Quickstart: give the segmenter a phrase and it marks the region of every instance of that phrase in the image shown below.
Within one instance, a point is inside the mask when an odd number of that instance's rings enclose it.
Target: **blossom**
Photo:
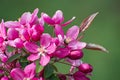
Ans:
[[[74,25],[72,27],[68,28],[67,32],[64,32],[64,27],[71,23],[75,18],[76,17],[74,17],[66,22],[64,22],[64,16],[62,11],[61,10],[57,10],[53,16],[51,17],[47,14],[43,12],[42,12],[40,17],[37,16],[40,9],[36,8],[31,14],[31,12],[27,12],[23,13],[19,19],[19,20],[12,21],[8,21],[4,22],[3,19],[0,25],[0,74],[1,72],[0,79],[3,80],[31,80],[49,80],[47,79],[54,80],[59,80],[57,79],[64,80],[68,79],[71,80],[90,80],[90,78],[86,77],[90,75],[93,70],[93,68],[91,64],[83,62],[82,59],[84,56],[83,49],[89,49],[98,50],[106,52],[108,51],[103,47],[99,45],[83,42],[82,42],[81,38],[80,38],[82,34],[89,26],[95,17],[98,13],[95,13],[84,19],[80,26]],[[70,66],[70,70],[66,74],[58,72],[59,71],[55,65],[56,62],[65,64]],[[48,32],[44,32],[46,25],[51,26],[54,32],[53,35],[49,34]]]
[[[61,26],[66,26],[72,22],[75,18],[76,17],[74,17],[68,21],[64,23],[62,23],[64,20],[63,12],[61,10],[57,10],[53,16],[52,18],[48,15],[46,13],[42,13],[41,15],[45,22],[49,24],[50,25],[55,26],[57,24]]]
[[[24,45],[27,50],[31,52],[30,57],[29,55],[28,60],[33,61],[34,61],[40,58],[40,64],[43,66],[47,65],[50,60],[50,55],[55,51],[56,47],[55,43],[50,42],[52,41],[52,40],[51,36],[48,34],[46,33],[42,35],[40,41],[40,46],[39,46],[32,42],[25,42]]]
[[[32,63],[28,65],[23,69],[25,70],[23,70],[19,68],[15,68],[11,70],[10,74],[13,80],[30,80],[34,78],[35,74],[36,67],[35,63]]]

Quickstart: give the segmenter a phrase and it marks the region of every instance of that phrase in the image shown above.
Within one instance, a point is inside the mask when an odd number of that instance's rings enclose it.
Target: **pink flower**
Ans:
[[[52,41],[52,39],[50,35],[46,33],[47,34],[43,34],[41,37],[40,42],[40,46],[39,46],[32,42],[25,42],[24,46],[25,46],[26,49],[32,53],[31,55],[30,53],[30,57],[29,55],[28,60],[32,61],[36,60],[40,58],[40,64],[43,66],[47,65],[50,60],[50,54],[51,56],[54,51],[55,51],[56,47],[55,43],[50,42]]]
[[[28,65],[23,69],[25,70],[23,70],[19,68],[13,68],[10,73],[10,77],[11,76],[13,80],[25,80],[30,79],[30,80],[34,78],[36,69],[36,67],[35,63],[32,63]]]
[[[83,54],[81,50],[86,46],[86,43],[84,42],[77,41],[77,38],[79,34],[79,27],[78,26],[74,26],[68,29],[67,33],[66,34],[65,36],[64,33],[61,27],[62,26],[57,25],[55,28],[55,31],[57,38],[58,36],[59,44],[57,45],[58,47],[55,52],[54,54],[56,57],[63,58],[67,56],[69,56],[69,58],[74,59],[79,59],[83,57]]]
[[[37,8],[33,11],[32,15],[30,12],[26,12],[21,16],[20,20],[20,24],[25,25],[29,23],[31,25],[35,24],[38,19],[38,16],[37,16],[39,9]]]
[[[61,26],[66,26],[72,22],[75,18],[74,16],[71,20],[70,20],[64,23],[61,23],[64,21],[64,17],[62,11],[61,10],[57,10],[55,14],[54,14],[52,18],[45,13],[42,13],[41,16],[43,17],[44,21],[50,25],[55,26],[57,24]]]

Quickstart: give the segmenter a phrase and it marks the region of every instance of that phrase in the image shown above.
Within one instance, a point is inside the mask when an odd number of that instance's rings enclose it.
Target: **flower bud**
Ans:
[[[87,76],[83,73],[79,71],[78,71],[74,73],[73,76],[74,80],[91,80],[87,77],[85,77]]]
[[[68,56],[70,59],[74,60],[79,59],[83,57],[83,52],[82,51],[74,50],[76,51],[71,51],[69,55]]]
[[[87,74],[88,73],[92,72],[93,68],[90,64],[86,63],[82,63],[78,68],[79,68],[79,72],[80,71]]]

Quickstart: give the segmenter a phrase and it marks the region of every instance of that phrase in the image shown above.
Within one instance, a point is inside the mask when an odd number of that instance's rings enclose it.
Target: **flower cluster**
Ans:
[[[63,14],[61,10],[57,10],[53,16],[54,17],[51,17],[45,13],[43,12],[41,13],[41,17],[37,16],[39,10],[37,9],[36,9],[32,12],[34,13],[26,12],[18,19],[20,20],[12,21],[6,21],[5,23],[3,19],[1,23],[0,24],[0,80],[90,80],[90,78],[88,77],[91,73],[93,69],[93,67],[89,64],[82,61],[81,58],[83,58],[84,54],[82,50],[85,48],[85,49],[89,49],[105,51],[107,50],[103,47],[99,45],[83,42],[80,40],[83,38],[83,34],[84,32],[88,27],[98,13],[95,13],[91,15],[84,20],[80,26],[80,27],[75,25],[69,28],[66,33],[64,32],[63,28],[71,23],[75,18],[75,17],[72,18],[66,22],[64,22],[64,18]],[[71,66],[70,70],[67,74],[65,73],[61,73],[54,64],[56,63],[62,63]],[[54,29],[52,33],[46,33],[44,27],[50,28]]]

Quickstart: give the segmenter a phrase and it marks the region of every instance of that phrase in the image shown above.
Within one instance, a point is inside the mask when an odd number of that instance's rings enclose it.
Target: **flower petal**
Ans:
[[[19,37],[19,32],[14,28],[9,28],[7,32],[7,36],[9,40],[14,40],[14,39]]]
[[[13,80],[23,80],[25,76],[24,71],[23,71],[19,68],[15,68],[11,70],[10,75],[11,76]]]
[[[19,22],[15,21],[8,21],[6,22],[5,23],[5,27],[10,28],[20,28],[21,26],[21,24]]]
[[[61,35],[63,39],[64,37],[64,32],[61,26],[59,25],[55,25],[55,27],[54,31],[56,35],[56,36]]]
[[[57,10],[53,17],[52,16],[52,20],[57,24],[60,24],[64,19],[63,14],[61,10]]]
[[[46,55],[42,55],[41,58],[40,63],[42,66],[46,66],[49,62],[50,60],[50,56]]]
[[[25,48],[32,53],[37,53],[38,51],[39,45],[38,47],[35,43],[31,42],[25,42],[24,45]]]
[[[49,54],[53,53],[56,49],[56,47],[55,43],[51,43],[49,47],[47,49],[47,53]]]
[[[29,54],[31,55],[27,57],[28,60],[33,61],[34,61],[40,58],[40,56],[37,52],[37,54]]]
[[[0,35],[4,38],[6,38],[6,30],[4,20],[2,20],[2,22],[0,24]]]
[[[41,16],[46,23],[52,25],[53,25],[56,23],[51,19],[52,18],[45,13],[42,13]]]
[[[26,12],[21,16],[20,21],[20,23],[24,25],[27,23],[29,23],[31,19],[31,13],[30,12]]]
[[[36,22],[38,18],[37,14],[38,14],[39,9],[37,7],[32,14],[31,16],[31,20],[30,23],[32,24]]]
[[[46,33],[45,33],[41,35],[40,43],[42,47],[46,47],[45,48],[49,46],[52,39],[50,35]]]
[[[68,48],[69,47],[73,50],[78,49],[82,49],[86,47],[86,43],[85,42],[81,42],[74,40],[72,41],[68,44]]]
[[[77,26],[72,26],[74,27],[69,28],[66,34],[66,37],[72,39],[73,40],[77,38],[79,34],[79,27]]]
[[[31,80],[35,75],[36,67],[35,63],[32,63],[28,65],[24,68],[24,70],[26,77],[30,78]]]

